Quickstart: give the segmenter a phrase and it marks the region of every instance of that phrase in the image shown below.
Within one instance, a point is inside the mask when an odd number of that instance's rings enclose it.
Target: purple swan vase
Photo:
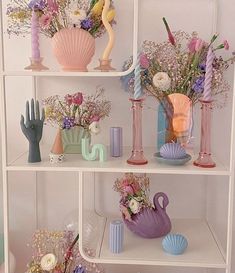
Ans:
[[[132,215],[132,221],[129,221],[123,217],[123,220],[128,229],[137,235],[144,238],[156,238],[161,237],[166,235],[170,232],[171,228],[171,222],[169,217],[166,212],[166,208],[169,203],[169,199],[165,193],[160,192],[155,194],[153,201],[155,208],[146,208],[142,209],[138,214]],[[159,198],[163,198],[162,207],[159,202]]]

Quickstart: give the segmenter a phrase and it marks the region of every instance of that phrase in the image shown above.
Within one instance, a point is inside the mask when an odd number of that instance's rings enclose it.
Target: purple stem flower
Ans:
[[[69,129],[75,126],[75,122],[74,118],[69,117],[65,117],[63,120],[63,129]]]
[[[88,18],[87,18],[81,21],[81,28],[85,30],[89,30],[93,25],[93,23],[92,19]]]
[[[28,5],[30,9],[35,10],[43,10],[46,6],[46,4],[44,0],[31,0],[29,4]]]
[[[204,76],[200,76],[195,82],[192,87],[192,90],[197,93],[202,93],[204,89],[205,79],[205,77]]]

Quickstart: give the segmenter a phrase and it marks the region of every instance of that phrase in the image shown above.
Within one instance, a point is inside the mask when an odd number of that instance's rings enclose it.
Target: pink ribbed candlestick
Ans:
[[[35,11],[32,11],[31,26],[31,34],[32,52],[32,59],[36,60],[36,61],[40,60],[41,55],[40,57],[39,40],[39,26],[38,17]]]
[[[212,96],[211,91],[212,85],[213,67],[213,63],[215,56],[215,55],[211,47],[209,47],[208,54],[207,53],[206,69],[205,82],[203,96],[203,101],[210,101],[212,100]]]

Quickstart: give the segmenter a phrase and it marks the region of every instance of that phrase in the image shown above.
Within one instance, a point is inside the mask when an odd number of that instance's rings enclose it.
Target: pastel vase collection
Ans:
[[[132,221],[123,218],[123,220],[128,229],[137,235],[144,238],[156,238],[164,236],[168,234],[171,230],[171,222],[169,217],[166,212],[166,208],[169,203],[168,196],[164,193],[160,192],[155,194],[153,201],[155,208],[151,208],[147,207],[142,209],[139,213],[132,215]],[[160,197],[163,198],[162,207],[159,201]]]
[[[55,34],[52,39],[52,48],[54,55],[64,71],[77,71],[86,72],[88,64],[90,63],[95,52],[95,40],[93,36],[87,31],[79,28],[72,28],[68,29],[64,28]]]

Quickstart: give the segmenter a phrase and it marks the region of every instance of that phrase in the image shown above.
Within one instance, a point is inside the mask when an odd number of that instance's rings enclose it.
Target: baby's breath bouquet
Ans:
[[[41,32],[47,36],[52,37],[63,28],[72,28],[74,27],[83,29],[89,32],[94,37],[100,37],[106,31],[102,22],[102,12],[104,4],[104,0],[33,0],[29,1],[25,0],[11,0],[7,7],[8,26],[7,31],[9,35],[12,34],[18,35],[27,33],[30,31],[31,23],[31,17],[32,11],[36,11],[39,19],[39,24]],[[108,21],[112,24],[114,24],[115,10],[111,0],[111,6],[107,15]]]

